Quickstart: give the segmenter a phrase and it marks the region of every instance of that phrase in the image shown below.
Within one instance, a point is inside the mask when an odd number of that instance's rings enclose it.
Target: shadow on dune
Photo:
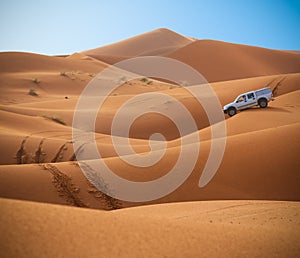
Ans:
[[[267,107],[269,108],[265,109],[266,111],[275,112],[287,113],[291,113],[291,111],[289,111],[289,110],[282,107]],[[258,107],[253,107],[248,109],[247,108],[247,112],[259,112],[260,110],[260,108]],[[246,110],[245,111],[241,111],[241,112],[245,112]]]

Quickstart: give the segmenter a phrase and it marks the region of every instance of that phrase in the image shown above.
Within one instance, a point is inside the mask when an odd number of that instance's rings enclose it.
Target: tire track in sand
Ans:
[[[51,164],[47,163],[41,165],[44,169],[49,171],[53,176],[53,181],[52,181],[60,196],[66,200],[67,202],[73,206],[80,207],[89,207],[79,198],[78,193],[80,192],[80,188],[74,185],[71,180],[71,177],[70,177],[63,173],[55,166]]]

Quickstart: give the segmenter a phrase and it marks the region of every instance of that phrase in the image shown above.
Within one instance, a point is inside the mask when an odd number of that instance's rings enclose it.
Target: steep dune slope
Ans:
[[[83,51],[84,54],[97,57],[102,55],[111,56],[127,56],[129,57],[143,55],[156,55],[169,52],[183,46],[193,42],[193,40],[184,36],[178,34],[170,30],[163,28],[157,29],[125,40],[102,47],[97,48],[89,50]]]
[[[268,75],[291,73],[296,73],[300,71],[300,56],[299,54],[282,51],[266,49],[262,48],[216,41],[210,40],[198,40],[173,52],[166,55],[167,57],[174,58],[191,66],[201,73],[209,82],[223,81],[237,79]]]

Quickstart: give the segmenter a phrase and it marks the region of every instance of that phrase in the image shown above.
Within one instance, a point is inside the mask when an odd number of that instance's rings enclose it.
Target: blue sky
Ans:
[[[89,0],[80,1],[54,0],[49,1],[41,0],[0,0],[0,51],[25,51],[52,55],[57,54],[68,54],[105,45],[158,28],[168,28],[181,34],[201,39],[212,39],[276,49],[293,49],[300,50],[300,1],[278,0],[216,0],[180,1],[154,0],[150,1],[136,0],[109,0],[105,1]]]

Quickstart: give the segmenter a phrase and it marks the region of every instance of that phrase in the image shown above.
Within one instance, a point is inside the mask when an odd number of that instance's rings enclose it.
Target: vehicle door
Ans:
[[[247,100],[246,95],[241,95],[236,99],[235,104],[236,102],[236,107],[239,111],[239,109],[243,109],[246,108],[247,104]]]
[[[247,102],[248,106],[253,106],[257,104],[257,102],[255,94],[252,92],[247,94],[246,93]]]

